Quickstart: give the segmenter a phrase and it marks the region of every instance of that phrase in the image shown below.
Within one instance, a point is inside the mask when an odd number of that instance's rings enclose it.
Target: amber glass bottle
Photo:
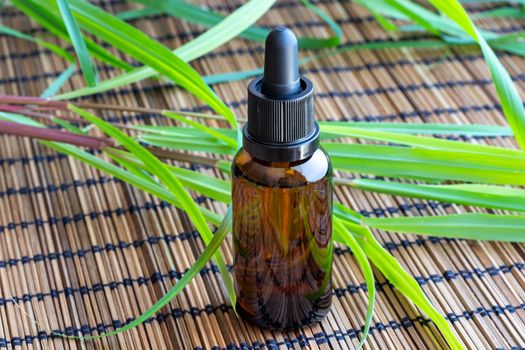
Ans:
[[[262,327],[277,329],[290,329],[320,321],[328,313],[331,303],[331,279],[332,257],[331,222],[332,210],[332,170],[328,156],[319,146],[319,128],[314,119],[312,82],[299,75],[297,65],[297,42],[295,36],[286,28],[278,27],[267,37],[264,75],[251,83],[248,89],[248,121],[244,128],[243,147],[235,157],[232,168],[233,184],[232,202],[233,206],[234,273],[239,313],[248,320]]]

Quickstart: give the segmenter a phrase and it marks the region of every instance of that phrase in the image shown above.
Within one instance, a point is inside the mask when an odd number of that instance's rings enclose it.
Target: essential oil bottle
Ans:
[[[233,219],[234,272],[238,311],[245,319],[261,327],[275,329],[291,329],[318,322],[328,313],[331,303],[331,276],[333,245],[331,236],[332,226],[332,168],[327,154],[319,145],[319,126],[314,120],[314,88],[311,81],[299,75],[297,39],[291,31],[284,27],[277,27],[266,38],[264,75],[250,82],[248,89],[248,119],[243,129],[243,147],[236,156],[232,164],[233,187],[232,191]]]

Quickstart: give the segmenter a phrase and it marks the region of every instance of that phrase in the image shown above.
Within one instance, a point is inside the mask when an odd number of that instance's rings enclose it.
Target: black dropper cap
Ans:
[[[264,72],[263,76],[255,79],[248,85],[248,119],[243,132],[243,145],[246,151],[257,159],[274,162],[293,162],[305,159],[311,156],[319,146],[319,126],[315,121],[314,114],[313,85],[311,81],[299,75],[297,38],[288,28],[280,26],[271,31],[266,39]]]

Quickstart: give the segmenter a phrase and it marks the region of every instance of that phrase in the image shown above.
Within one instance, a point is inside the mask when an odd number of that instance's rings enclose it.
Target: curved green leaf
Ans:
[[[369,333],[374,310],[375,298],[375,281],[372,269],[365,253],[354,237],[341,222],[340,219],[334,217],[333,220],[334,226],[334,230],[340,242],[348,246],[353,253],[363,273],[367,287],[368,301],[368,305],[363,332],[360,342],[357,349],[361,349],[364,344]]]
[[[525,112],[522,100],[513,83],[508,73],[499,60],[496,55],[483,36],[473,24],[465,10],[457,0],[429,0],[435,7],[446,15],[465,31],[468,35],[478,43],[481,49],[492,76],[503,110],[509,124],[514,132],[516,138],[522,149],[525,148]]]
[[[385,250],[372,234],[368,228],[354,223],[350,221],[342,220],[344,226],[350,231],[365,253],[366,255],[381,272],[389,282],[417,307],[427,315],[434,323],[443,335],[451,348],[455,350],[465,348],[443,315],[438,312],[427,298],[418,282],[414,279],[386,249]],[[344,243],[344,239],[337,234],[334,239],[339,242]]]
[[[525,216],[513,215],[500,215],[476,213],[468,213],[466,214],[457,214],[438,216],[410,217],[374,218],[363,218],[363,222],[369,226],[374,228],[391,231],[454,238],[481,240],[491,240],[515,242],[525,242]]]
[[[456,124],[434,123],[408,123],[402,122],[398,123],[378,122],[363,122],[341,121],[320,121],[321,133],[327,133],[335,135],[348,136],[353,136],[345,131],[333,128],[330,130],[326,127],[342,127],[361,128],[369,130],[374,130],[395,133],[409,134],[430,135],[434,134],[445,135],[458,135],[481,136],[513,136],[512,131],[507,127],[496,125],[472,124]],[[458,142],[457,145],[464,144]]]
[[[89,55],[87,47],[77,23],[71,13],[67,0],[56,0],[65,25],[78,58],[81,70],[83,72],[86,83],[90,86],[96,86],[98,79],[98,72]]]
[[[34,43],[46,48],[70,62],[74,62],[75,59],[74,56],[62,48],[58,46],[51,43],[45,41],[39,38],[29,35],[8,27],[0,25],[0,33],[11,36],[21,39],[33,42]]]
[[[99,118],[75,106],[70,104],[68,109],[78,114],[93,124],[127,149],[139,160],[143,163],[147,171],[158,178],[162,183],[178,200],[182,207],[186,212],[206,244],[210,242],[213,236],[204,216],[197,205],[178,179],[170,170],[167,166],[138,143],[115,127]],[[222,273],[221,273],[233,307],[236,305],[235,294],[233,290],[233,283],[224,263],[222,256],[218,255],[216,260]]]
[[[525,190],[516,188],[487,185],[474,185],[470,184],[452,185],[433,185],[411,184],[370,179],[355,179],[346,181],[340,184],[347,184],[360,190],[425,199],[441,201],[473,206],[488,208],[525,212]]]
[[[12,0],[11,3],[42,26],[58,37],[71,43],[71,40],[63,22],[57,13],[50,11],[50,6],[44,6],[43,2],[32,0]],[[88,38],[84,37],[84,40],[92,56],[104,62],[116,67],[126,70],[132,69],[132,66],[115,57],[106,50]],[[56,7],[56,3],[52,2],[53,7]]]
[[[141,62],[146,64],[176,83],[205,102],[214,110],[225,117],[235,127],[236,122],[232,112],[228,108],[202,80],[199,74],[190,66],[164,46],[151,38],[136,28],[95,6],[90,4],[83,0],[69,0],[69,5],[80,26],[85,30],[128,54]]]
[[[163,114],[164,115],[175,120],[188,124],[194,128],[212,136],[216,139],[220,141],[225,143],[235,149],[237,149],[237,140],[221,132],[209,127],[205,125],[194,121],[176,113],[169,111],[164,111]]]
[[[172,58],[175,54],[178,61],[188,62],[209,52],[228,41],[240,33],[252,24],[266,12],[273,4],[276,0],[252,0],[247,3],[231,14],[218,24],[190,42],[173,51]],[[68,99],[102,92],[119,87],[140,81],[147,78],[155,76],[159,72],[165,76],[165,71],[156,71],[159,67],[153,66],[137,68],[128,73],[100,82],[97,87],[89,88],[91,87],[84,88],[60,95],[54,97],[56,99]],[[119,21],[120,26],[126,28],[133,28],[133,32],[138,30],[115,18],[114,21]],[[198,80],[205,84],[199,76]],[[152,41],[149,37],[146,43]],[[162,50],[166,56],[165,48]],[[148,65],[150,62],[142,62]],[[233,115],[228,118],[233,119]],[[171,78],[168,74],[166,77]],[[153,49],[152,45],[149,49]]]
[[[134,0],[148,6],[144,10],[148,9],[152,10],[156,13],[166,13],[178,18],[186,20],[190,22],[208,26],[212,26],[222,21],[225,17],[218,13],[202,7],[178,0]],[[303,49],[314,49],[337,46],[341,43],[342,35],[342,31],[340,27],[328,14],[312,4],[307,0],[300,0],[304,5],[322,19],[331,29],[335,35],[325,39],[324,38],[298,37],[299,47]],[[239,34],[240,37],[255,41],[264,42],[270,30],[252,25]],[[135,15],[142,15],[142,12],[135,12]],[[129,20],[130,14],[123,14]]]
[[[432,149],[448,151],[457,151],[459,156],[462,156],[458,153],[462,152],[504,157],[510,157],[519,162],[525,162],[525,155],[520,151],[506,148],[455,141],[434,138],[403,134],[379,130],[375,130],[368,128],[354,128],[350,122],[347,126],[341,125],[332,125],[324,123],[321,125],[322,131],[333,134],[350,137],[387,142],[427,149]]]
[[[76,71],[77,68],[75,64],[71,64],[68,68],[61,73],[42,93],[40,96],[42,98],[48,98],[52,96],[58,91],[59,91],[66,82],[73,76]]]
[[[382,176],[427,180],[439,182],[450,180],[474,182],[507,185],[525,185],[525,164],[521,157],[497,156],[478,153],[470,153],[458,151],[429,149],[376,145],[325,143],[321,144],[327,150],[336,169]]]

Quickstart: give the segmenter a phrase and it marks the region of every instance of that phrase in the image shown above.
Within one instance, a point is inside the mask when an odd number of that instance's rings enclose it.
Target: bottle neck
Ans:
[[[309,161],[312,157],[312,155],[310,155],[306,158],[295,161],[269,161],[261,159],[259,159],[255,157],[247,151],[253,161],[257,163],[266,167],[277,168],[283,168],[283,169],[295,167],[305,163]]]
[[[252,137],[248,131],[247,125],[244,126],[243,131],[243,147],[250,155],[256,159],[263,161],[275,163],[290,163],[304,160],[310,157],[319,147],[319,138],[320,130],[319,125],[315,123],[313,132],[305,137],[292,142],[282,143],[277,143],[263,142]]]

